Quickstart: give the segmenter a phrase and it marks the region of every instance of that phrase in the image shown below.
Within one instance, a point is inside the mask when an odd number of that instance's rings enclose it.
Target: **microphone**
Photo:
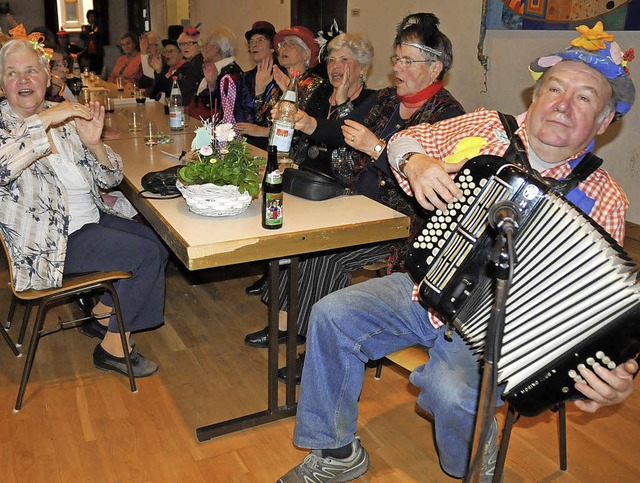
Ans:
[[[497,202],[490,208],[488,215],[488,219],[491,226],[504,236],[508,234],[515,235],[519,228],[519,223],[521,219],[521,212],[517,205],[511,201],[506,200]]]

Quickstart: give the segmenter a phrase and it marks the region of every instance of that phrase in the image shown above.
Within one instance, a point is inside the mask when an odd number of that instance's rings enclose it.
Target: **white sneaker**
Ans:
[[[359,437],[355,437],[352,446],[352,454],[348,458],[340,459],[328,457],[324,458],[321,455],[321,450],[312,450],[304,459],[302,463],[292,469],[278,480],[277,483],[324,483],[345,482],[353,480],[363,475],[369,469],[369,456],[365,449],[361,446]]]

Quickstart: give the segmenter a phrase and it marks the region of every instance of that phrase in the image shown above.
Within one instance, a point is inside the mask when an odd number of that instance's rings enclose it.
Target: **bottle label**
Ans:
[[[184,127],[182,109],[172,109],[169,113],[169,126],[171,130],[180,130]]]
[[[275,121],[272,127],[272,138],[269,143],[277,147],[278,152],[289,152],[291,145],[292,140],[294,133],[294,128],[288,123],[280,121]]]
[[[281,101],[287,101],[295,103],[297,101],[297,97],[296,92],[295,92],[291,90],[287,90],[283,95]]]
[[[265,212],[264,223],[268,226],[281,226],[283,223],[283,192],[277,193],[265,193],[265,201],[264,206]]]
[[[282,174],[278,169],[275,170],[267,174],[266,178],[266,182],[272,184],[281,184],[282,182]]]

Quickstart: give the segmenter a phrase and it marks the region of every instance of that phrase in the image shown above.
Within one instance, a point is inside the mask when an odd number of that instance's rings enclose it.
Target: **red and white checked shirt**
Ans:
[[[400,185],[407,194],[413,195],[408,180],[397,171],[397,162],[405,154],[416,150],[406,146],[416,147],[416,140],[422,148],[417,150],[437,159],[443,159],[454,153],[455,148],[462,139],[473,137],[482,138],[486,143],[479,151],[479,155],[503,155],[509,146],[509,141],[497,112],[484,109],[433,124],[420,124],[395,134],[391,139],[388,146],[389,161]],[[588,215],[622,245],[624,240],[626,215],[629,203],[625,193],[616,181],[604,170],[598,169],[579,185],[579,189],[589,197],[595,200],[595,204]],[[563,179],[569,175],[571,168],[568,162],[584,154],[580,152],[563,164],[540,172],[542,176]],[[522,140],[528,155],[529,145],[526,128],[524,121],[526,113],[516,116],[519,126],[516,132]],[[442,326],[443,322],[430,313],[430,321],[436,327]],[[413,300],[419,300],[417,285],[413,289]]]

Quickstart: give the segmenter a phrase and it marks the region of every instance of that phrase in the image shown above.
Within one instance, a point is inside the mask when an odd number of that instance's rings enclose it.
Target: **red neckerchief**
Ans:
[[[166,73],[166,78],[171,78],[174,74],[176,70],[186,63],[186,62],[184,59],[181,61],[175,66]]]
[[[443,81],[436,81],[425,88],[416,93],[408,95],[402,96],[399,95],[398,97],[403,106],[407,108],[416,108],[421,106],[430,98],[441,89],[443,85]]]

